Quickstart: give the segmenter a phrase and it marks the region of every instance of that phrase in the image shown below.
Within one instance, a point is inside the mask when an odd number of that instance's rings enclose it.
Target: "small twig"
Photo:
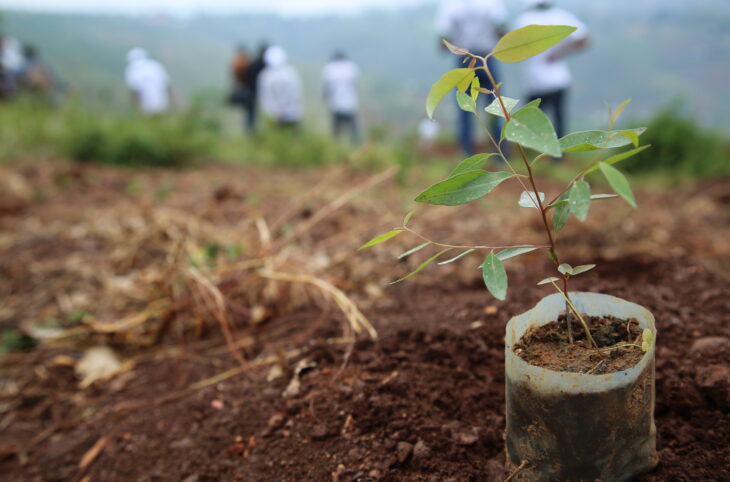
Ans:
[[[207,309],[220,325],[227,344],[232,355],[239,363],[241,367],[245,367],[246,363],[237,346],[233,332],[228,322],[228,318],[226,314],[227,309],[224,296],[216,286],[194,267],[189,267],[188,271],[196,283],[200,295]]]
[[[574,345],[574,339],[572,331],[572,317],[574,316],[567,303],[566,301],[566,320],[568,337],[570,345]]]
[[[328,295],[334,301],[344,314],[352,329],[357,333],[361,333],[364,329],[373,340],[378,338],[377,332],[370,322],[350,299],[339,289],[330,283],[322,279],[311,275],[296,273],[279,272],[266,269],[257,271],[261,277],[274,280],[298,283],[312,284]]]
[[[512,480],[522,471],[530,465],[528,463],[525,459],[505,480],[504,478],[504,482],[508,482]]]
[[[630,331],[630,327],[632,320],[630,319],[628,320],[627,321],[627,327],[626,325],[627,333],[627,341],[630,341],[631,334]]]
[[[593,368],[586,372],[586,374],[591,374],[596,370],[603,364],[606,362],[603,359],[599,361],[598,364],[593,367]]]
[[[281,357],[277,354],[266,357],[258,360],[254,360],[243,366],[230,369],[211,377],[194,383],[189,386],[187,390],[195,391],[218,383],[240,374],[244,373],[249,370],[259,367],[275,363],[280,360]],[[299,356],[302,352],[302,350],[297,349],[285,353],[284,356],[289,359]]]
[[[627,344],[616,345],[609,347],[599,348],[599,351],[611,351],[615,349],[623,348],[634,347],[641,349],[641,346],[637,344],[631,343],[625,343]]]

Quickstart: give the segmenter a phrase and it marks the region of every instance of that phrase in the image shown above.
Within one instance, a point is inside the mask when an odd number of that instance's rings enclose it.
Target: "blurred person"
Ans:
[[[351,141],[356,144],[359,140],[359,134],[357,124],[358,100],[358,83],[359,71],[358,67],[353,61],[349,60],[344,52],[337,51],[330,62],[324,68],[322,78],[325,99],[328,105],[332,119],[333,136],[338,139],[345,131],[349,131]]]
[[[552,115],[557,135],[563,137],[566,126],[565,104],[568,91],[572,83],[572,77],[565,57],[584,49],[588,46],[590,39],[586,26],[575,15],[570,12],[555,6],[552,0],[529,0],[527,9],[516,19],[514,29],[520,28],[530,24],[551,25],[565,25],[574,26],[578,29],[557,45],[535,56],[523,61],[523,69],[528,100],[541,99],[541,108]]]
[[[475,55],[484,56],[490,52],[504,33],[507,22],[508,12],[502,0],[442,0],[437,13],[435,24],[441,46],[445,48],[440,39],[444,38],[457,47],[465,48]],[[458,108],[458,138],[461,147],[466,154],[470,155],[474,154],[473,123],[472,114]],[[500,137],[500,121],[491,115],[488,120],[491,134],[497,141]],[[483,70],[477,70],[477,76],[482,87],[492,90],[493,86]],[[500,81],[496,59],[488,58],[488,66],[496,83]],[[482,103],[490,102],[495,98],[491,95],[479,95]],[[459,56],[456,67],[466,67],[464,60],[470,57]]]
[[[262,107],[265,113],[269,116],[280,126],[286,126],[295,127],[299,125],[302,115],[302,85],[301,78],[296,69],[287,62],[287,55],[283,48],[276,46],[271,46],[265,51],[264,58],[266,66],[259,76],[258,85]]]
[[[259,76],[266,66],[265,64],[264,55],[269,46],[265,41],[260,45],[257,57],[251,61],[245,70],[241,79],[242,86],[247,89],[249,97],[243,107],[246,114],[246,127],[249,133],[255,132],[258,115],[258,105],[259,101],[258,90],[258,84]]]
[[[161,63],[151,58],[145,50],[140,48],[134,48],[127,53],[127,65],[125,73],[126,84],[132,93],[134,102],[140,112],[146,115],[152,115],[163,114],[170,109],[172,101],[172,94],[169,75]]]
[[[240,45],[236,50],[231,66],[231,73],[233,84],[233,90],[229,100],[231,104],[240,106],[243,112],[243,118],[244,126],[248,132],[253,131],[254,122],[252,109],[253,103],[253,93],[248,84],[248,79],[247,72],[252,62],[248,52],[244,45]]]
[[[25,60],[23,67],[19,75],[19,84],[22,89],[34,94],[40,94],[52,100],[57,100],[56,96],[62,89],[61,83],[53,71],[46,63],[42,61],[36,47],[27,43],[23,48],[23,53]]]
[[[6,98],[10,98],[16,93],[18,86],[18,78],[23,68],[25,61],[22,51],[22,44],[15,38],[0,34],[0,67],[2,71],[2,77],[0,80],[0,95]]]
[[[0,100],[4,99],[9,94],[10,88],[9,80],[8,76],[5,71],[4,65],[2,61],[0,61]],[[0,34],[0,56],[3,49],[3,38]]]

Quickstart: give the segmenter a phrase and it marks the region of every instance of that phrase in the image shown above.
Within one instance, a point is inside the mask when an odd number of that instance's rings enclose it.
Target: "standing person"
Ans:
[[[358,99],[358,83],[359,71],[358,67],[353,61],[349,60],[344,52],[337,51],[330,62],[324,67],[322,78],[325,99],[328,105],[332,117],[334,138],[339,138],[343,131],[348,130],[352,143],[357,143],[359,139],[357,123]]]
[[[258,86],[259,76],[266,66],[264,56],[266,51],[269,47],[267,43],[262,43],[259,48],[258,55],[247,67],[241,81],[243,86],[249,93],[247,100],[243,105],[243,108],[246,113],[246,127],[249,133],[255,132],[258,113]]]
[[[251,64],[251,60],[247,50],[244,45],[239,45],[235,52],[234,56],[231,63],[231,73],[233,89],[229,99],[230,103],[241,108],[244,116],[243,121],[244,126],[248,132],[253,131],[253,121],[250,106],[252,103],[252,93],[247,82],[247,71]]]
[[[445,38],[454,45],[467,49],[475,55],[484,56],[491,51],[505,31],[508,13],[506,8],[501,0],[442,0],[438,10],[435,25],[437,31],[440,37],[439,42],[443,45],[440,39]],[[470,155],[474,153],[473,127],[472,114],[458,109],[458,136],[460,145],[466,154]],[[477,70],[477,76],[482,87],[492,90],[493,86],[483,70]],[[496,82],[500,80],[495,58],[488,58],[488,66]],[[490,132],[497,141],[500,137],[499,124],[495,118],[491,118]],[[494,100],[492,95],[480,95],[484,102]],[[459,57],[457,67],[464,67],[464,57]]]
[[[134,102],[139,111],[145,115],[153,115],[162,114],[168,111],[172,102],[172,95],[169,75],[161,63],[151,58],[145,50],[140,48],[133,48],[127,55],[127,65],[125,73],[126,84],[132,93]]]
[[[287,55],[283,48],[276,46],[271,46],[266,51],[264,55],[266,67],[261,73],[258,82],[258,87],[264,112],[268,115],[280,126],[288,126],[295,127],[299,125],[302,115],[302,84],[300,76],[296,69],[287,62]]]
[[[13,97],[17,93],[19,76],[24,66],[25,61],[22,50],[22,44],[15,38],[0,34],[0,71],[1,75],[0,80],[0,96],[7,98]]]
[[[569,55],[586,48],[590,40],[587,28],[577,17],[570,12],[555,6],[553,1],[547,0],[530,0],[527,9],[516,19],[515,28],[520,28],[530,24],[551,25],[568,25],[578,27],[576,31],[557,45],[548,50],[528,59],[523,62],[523,68],[529,101],[540,98],[542,109],[551,111],[556,132],[560,138],[564,135],[566,124],[565,105],[567,93],[572,83],[572,77],[565,58]]]

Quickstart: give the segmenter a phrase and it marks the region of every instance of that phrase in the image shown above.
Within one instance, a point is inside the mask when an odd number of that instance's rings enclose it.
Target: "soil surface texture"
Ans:
[[[267,382],[267,371],[252,371],[196,390],[187,389],[192,382],[219,374],[233,366],[227,354],[213,360],[201,357],[196,347],[139,363],[127,381],[79,395],[70,390],[74,383],[72,372],[60,365],[19,396],[15,422],[3,430],[2,447],[8,453],[17,445],[24,451],[4,457],[0,470],[11,480],[77,480],[86,475],[92,480],[119,481],[142,480],[208,481],[227,480],[502,480],[504,414],[503,331],[510,316],[524,311],[538,302],[532,282],[547,268],[536,264],[511,274],[513,294],[506,303],[495,302],[477,282],[449,292],[429,286],[403,285],[367,312],[381,334],[378,341],[360,340],[351,350],[326,341],[337,334],[336,322],[326,317],[303,350],[310,369],[301,371],[296,389],[286,377]],[[727,281],[688,260],[640,257],[598,264],[597,274],[576,282],[576,288],[612,294],[644,305],[655,314],[658,328],[656,422],[661,462],[655,471],[642,477],[642,481],[730,480],[730,449],[726,441],[730,428],[730,381],[727,362],[730,355],[730,300]],[[307,328],[316,314],[303,313],[284,324],[293,335]],[[55,399],[42,398],[39,387],[54,388]]]
[[[217,166],[181,171],[133,171],[52,163],[0,168],[0,327],[3,343],[24,333],[32,349],[15,340],[15,350],[0,357],[0,480],[5,481],[203,482],[212,481],[504,481],[504,337],[507,320],[530,309],[553,290],[534,284],[555,271],[538,251],[508,261],[509,299],[498,302],[485,290],[476,254],[445,266],[431,265],[404,284],[386,285],[414,269],[430,255],[429,248],[394,261],[422,241],[406,234],[361,253],[355,251],[364,241],[399,225],[416,188],[398,188],[392,175],[353,174],[345,169],[306,171]],[[636,190],[641,209],[635,211],[620,201],[594,203],[595,214],[583,224],[571,219],[558,242],[572,264],[597,263],[597,268],[573,280],[571,290],[611,294],[646,307],[656,318],[656,421],[660,465],[639,481],[730,481],[730,220],[724,180],[712,185],[678,187],[670,191]],[[475,244],[542,241],[542,225],[529,209],[514,209],[522,188],[507,184],[484,203],[453,208],[421,208],[408,225],[442,242]],[[353,300],[378,332],[375,340],[366,330],[346,318],[334,301]],[[97,382],[77,373],[92,351],[115,370]]]
[[[570,324],[574,343],[570,344],[565,316],[561,315],[561,321],[552,322],[537,328],[528,330],[514,347],[514,351],[520,358],[533,365],[557,371],[600,375],[628,369],[639,363],[644,354],[641,348],[641,331],[636,320],[622,320],[612,317],[595,317],[582,315],[598,348],[594,347],[587,337],[579,321]]]

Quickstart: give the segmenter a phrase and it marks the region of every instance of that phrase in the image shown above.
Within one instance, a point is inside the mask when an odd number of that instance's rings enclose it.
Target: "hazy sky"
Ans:
[[[327,13],[347,13],[369,8],[394,8],[423,3],[431,3],[435,0],[126,0],[122,2],[100,2],[96,0],[0,0],[0,5],[5,8],[40,11],[67,12],[71,11],[121,13],[154,13],[163,12],[185,15],[198,12],[209,13],[239,11],[237,12],[272,11],[285,14],[305,15]]]

